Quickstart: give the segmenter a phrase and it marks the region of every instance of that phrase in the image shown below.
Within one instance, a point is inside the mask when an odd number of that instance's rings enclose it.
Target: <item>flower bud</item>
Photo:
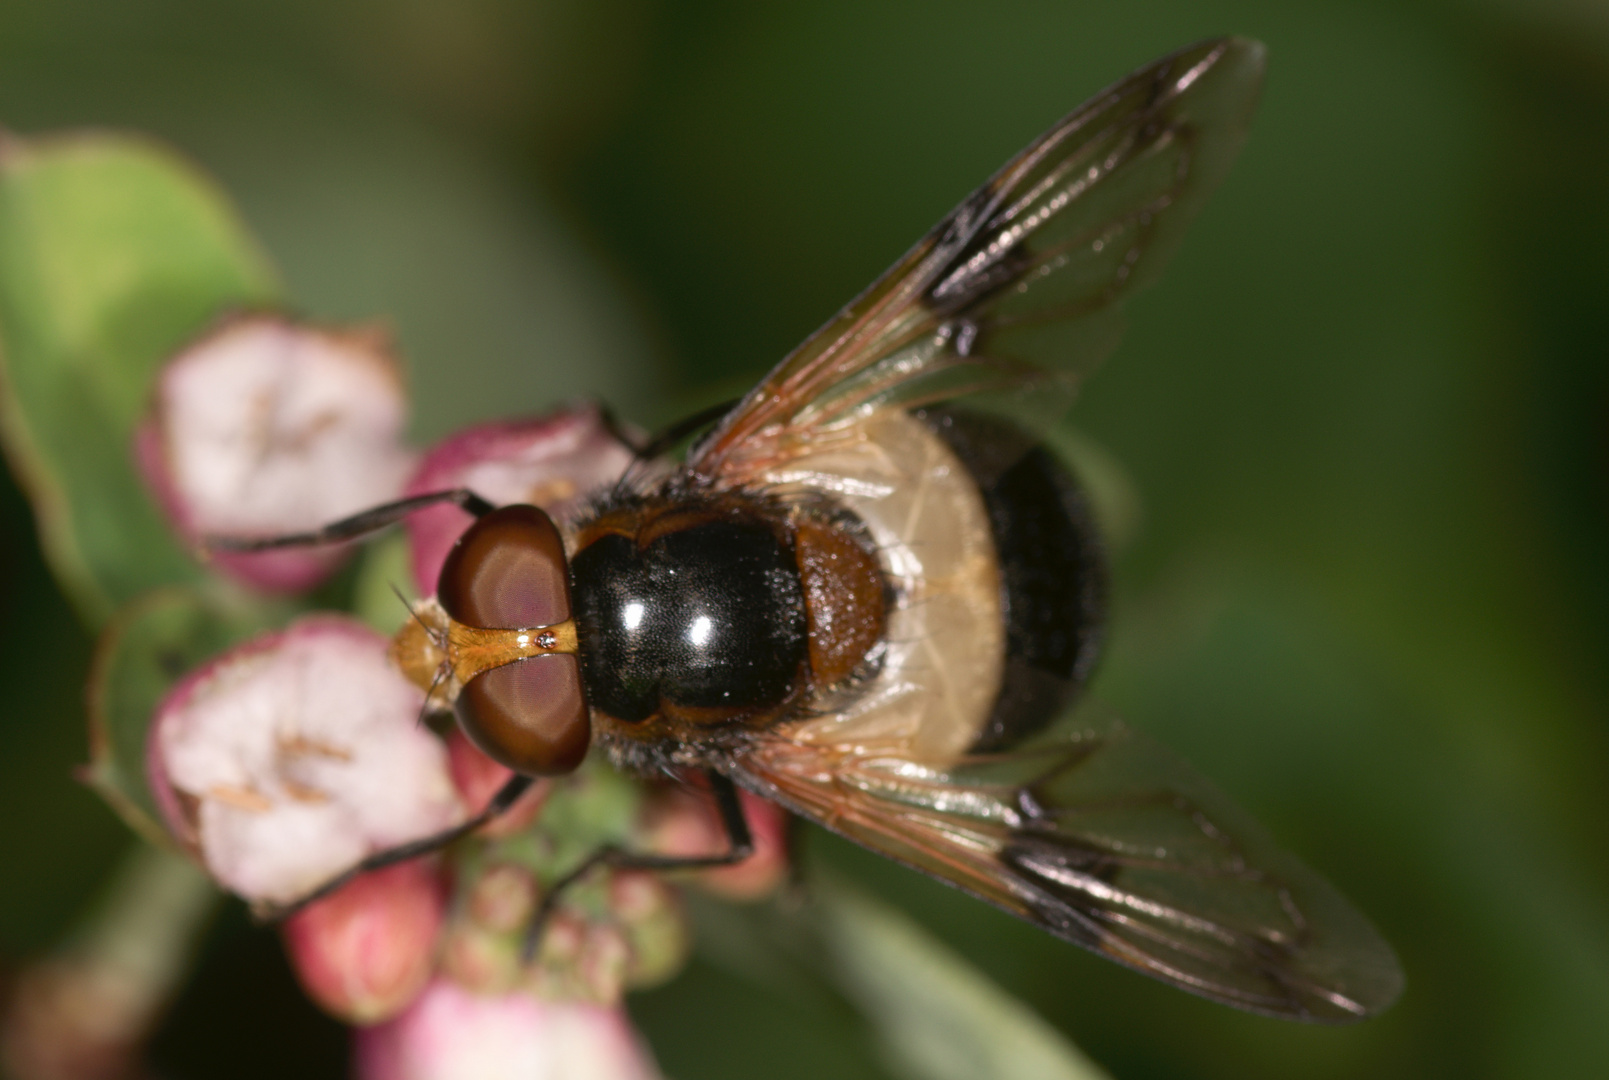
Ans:
[[[690,946],[688,930],[676,891],[655,872],[620,871],[614,873],[609,884],[609,910],[621,927],[628,949],[628,958],[622,981],[627,988],[638,989],[659,985],[675,976],[685,964]]]
[[[331,1014],[350,1023],[373,1023],[393,1016],[409,1004],[430,979],[445,913],[445,888],[433,862],[415,860],[358,877],[340,890],[294,914],[283,925],[283,936],[295,970],[308,995]]]
[[[559,522],[585,505],[588,496],[617,480],[633,459],[632,450],[617,438],[596,407],[586,404],[532,420],[477,426],[457,433],[430,449],[405,489],[411,495],[466,487],[495,504],[528,503],[540,506]],[[408,519],[415,579],[421,595],[432,595],[448,551],[473,518],[457,506],[441,505],[417,512]]]
[[[149,736],[147,759],[151,787],[170,827],[222,885],[247,899],[275,904],[292,902],[372,853],[437,832],[462,820],[464,812],[450,780],[443,743],[417,722],[423,696],[386,658],[387,640],[354,619],[314,615],[235,648],[183,679],[158,707]]]
[[[448,930],[442,953],[442,973],[456,984],[478,993],[505,993],[515,988],[525,973],[522,961],[520,936],[488,929],[469,920],[455,919]]]
[[[588,925],[577,967],[578,972],[587,992],[586,999],[600,1004],[613,1005],[619,1002],[623,993],[630,958],[630,948],[619,926],[608,923],[593,923]]]
[[[582,953],[587,927],[587,921],[563,906],[551,914],[544,929],[537,958],[539,966],[559,969],[573,967]]]
[[[529,870],[511,863],[501,863],[488,868],[478,876],[470,890],[468,901],[468,915],[479,925],[489,930],[506,933],[522,931],[535,914],[539,893],[537,882]]]
[[[544,1001],[525,994],[479,995],[444,980],[432,984],[407,1012],[385,1024],[360,1030],[357,1035],[356,1073],[360,1080],[532,1080],[539,1077],[585,1078],[589,1080],[656,1080],[660,1074],[620,1008],[557,1001]]]
[[[398,497],[416,456],[401,442],[408,408],[400,374],[383,338],[374,332],[335,333],[298,325],[280,316],[253,314],[230,319],[173,358],[158,377],[152,412],[136,434],[136,456],[143,474],[178,533],[192,544],[211,536],[254,537],[305,531]],[[311,587],[328,574],[345,555],[341,548],[325,547],[254,553],[210,553],[216,567],[252,586],[273,591],[297,591]]]

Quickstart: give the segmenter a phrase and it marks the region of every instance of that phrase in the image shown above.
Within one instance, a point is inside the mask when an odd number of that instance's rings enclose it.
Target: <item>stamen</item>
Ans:
[[[314,739],[300,733],[287,736],[278,737],[278,747],[282,754],[293,756],[313,755],[345,762],[354,760],[351,752],[340,747]]]
[[[224,804],[251,813],[265,813],[273,809],[272,801],[260,793],[252,789],[223,785],[215,785],[207,790],[206,796]]]
[[[287,794],[296,802],[315,805],[328,803],[331,797],[321,790],[287,779],[282,779],[282,786]]]

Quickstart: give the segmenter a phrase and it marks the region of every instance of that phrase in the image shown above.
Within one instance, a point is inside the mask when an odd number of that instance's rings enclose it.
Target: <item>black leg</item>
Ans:
[[[668,870],[713,868],[742,862],[753,854],[753,840],[735,787],[727,777],[713,770],[707,770],[707,775],[728,842],[728,850],[724,853],[700,856],[674,856],[624,851],[613,846],[605,846],[596,850],[548,889],[528,929],[522,951],[523,960],[528,963],[536,955],[544,930],[564,891],[598,867],[605,866],[617,869]]]
[[[738,404],[741,399],[732,399],[700,411],[675,423],[658,433],[642,446],[634,448],[635,459],[624,471],[614,487],[618,496],[633,489],[644,466],[656,460],[683,439],[718,420]]]
[[[337,890],[360,875],[436,852],[471,833],[508,810],[535,783],[535,778],[516,774],[505,783],[478,814],[452,828],[373,854],[296,900],[284,905],[254,905],[254,914],[267,921],[278,921]]]
[[[642,450],[646,447],[651,436],[645,436],[638,432],[633,431],[616,416],[612,408],[602,403],[598,403],[597,408],[601,422],[615,440],[630,449],[636,455],[640,455]]]
[[[734,408],[742,399],[735,398],[702,410],[671,425],[657,434],[642,449],[635,451],[638,460],[651,460],[662,455],[682,439],[719,420]]]
[[[478,517],[496,509],[494,505],[467,489],[454,489],[411,497],[375,507],[309,532],[257,538],[237,537],[207,537],[202,542],[203,549],[230,552],[254,552],[285,548],[323,545],[356,539],[394,524],[413,512],[439,503],[450,502]]]

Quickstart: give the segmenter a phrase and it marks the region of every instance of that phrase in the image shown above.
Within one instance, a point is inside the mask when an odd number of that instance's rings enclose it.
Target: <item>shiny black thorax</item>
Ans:
[[[587,694],[592,707],[621,721],[640,722],[666,709],[709,710],[712,720],[766,712],[788,699],[798,687],[807,654],[805,603],[793,549],[779,532],[762,520],[729,517],[701,520],[640,545],[636,539],[616,533],[603,535],[579,551],[571,561],[572,596]]]

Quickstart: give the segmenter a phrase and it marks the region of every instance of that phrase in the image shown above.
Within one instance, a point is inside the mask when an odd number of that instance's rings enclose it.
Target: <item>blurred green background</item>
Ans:
[[[1269,43],[1271,73],[1250,144],[1161,284],[1131,305],[1127,341],[1089,385],[1072,422],[1123,463],[1142,506],[1137,532],[1117,560],[1114,642],[1097,691],[1194,762],[1368,912],[1401,952],[1408,993],[1380,1020],[1324,1031],[1242,1015],[1133,976],[954,893],[817,834],[808,848],[907,910],[1054,1023],[1118,1077],[1585,1077],[1609,1074],[1609,157],[1609,5],[1583,0],[1039,2],[761,4],[480,0],[7,0],[0,4],[0,121],[22,135],[85,125],[153,131],[218,175],[312,317],[389,321],[410,361],[422,440],[469,421],[596,395],[652,425],[712,384],[752,381],[1012,153],[1099,87],[1167,50],[1211,33],[1241,32]],[[0,964],[12,971],[63,934],[130,839],[69,771],[85,757],[81,686],[91,647],[41,565],[26,504],[6,479],[0,527]],[[273,939],[230,910],[152,1051],[164,1076],[346,1075],[343,1034],[298,998]],[[683,978],[632,1003],[668,1074],[691,1077],[882,1075],[847,1016],[809,1010],[701,960]]]

